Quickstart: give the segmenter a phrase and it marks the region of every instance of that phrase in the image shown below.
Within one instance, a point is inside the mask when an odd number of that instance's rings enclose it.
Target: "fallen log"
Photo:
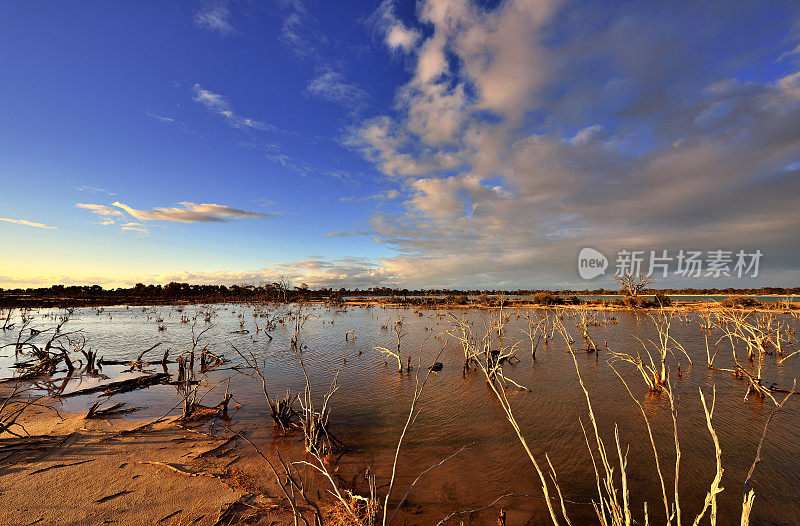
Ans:
[[[101,401],[96,401],[89,409],[83,419],[101,418],[114,415],[125,414],[137,411],[142,408],[134,407],[126,408],[124,402],[116,403],[106,408],[100,408]]]
[[[153,374],[140,376],[135,378],[123,380],[95,386],[70,392],[59,396],[63,398],[77,396],[102,392],[103,395],[110,396],[148,387],[155,385],[168,383],[170,378],[170,373],[155,373]]]

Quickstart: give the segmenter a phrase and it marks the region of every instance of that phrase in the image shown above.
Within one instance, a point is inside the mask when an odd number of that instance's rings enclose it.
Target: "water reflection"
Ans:
[[[467,449],[419,481],[403,513],[403,522],[431,524],[454,511],[485,505],[504,494],[542,495],[537,476],[481,373],[463,374],[461,345],[442,333],[451,328],[447,311],[369,308],[331,308],[314,304],[300,332],[303,357],[315,394],[323,395],[338,370],[340,390],[332,398],[331,429],[349,448],[337,461],[342,478],[353,481],[369,466],[385,484],[414,392],[417,371],[424,375],[433,360],[441,361],[444,369],[432,374],[420,401],[421,411],[401,450],[396,486],[402,495],[418,474],[466,445]],[[243,406],[232,415],[234,428],[257,429],[257,437],[274,447],[284,446],[301,456],[296,440],[273,436],[259,382],[230,368],[239,361],[230,344],[266,360],[265,376],[271,395],[300,392],[306,382],[291,346],[293,324],[279,321],[292,306],[281,306],[255,312],[252,306],[233,304],[204,307],[76,309],[67,325],[70,330],[81,330],[91,348],[106,360],[133,360],[144,350],[159,343],[173,357],[192,348],[191,318],[208,330],[198,344],[227,359],[228,363],[203,375],[206,386],[226,383]],[[686,349],[694,364],[670,356],[681,446],[681,505],[687,518],[698,512],[715,473],[714,447],[706,426],[698,388],[709,398],[715,385],[717,396],[714,423],[723,453],[723,493],[719,495],[720,524],[733,523],[741,508],[741,487],[753,459],[763,425],[772,410],[771,403],[752,398],[744,403],[746,383],[726,372],[706,368],[706,340],[696,315],[673,321],[670,334]],[[511,390],[508,394],[515,416],[535,456],[543,461],[547,452],[559,477],[573,524],[593,520],[592,500],[597,498],[593,468],[579,420],[588,423],[586,403],[565,343],[555,338],[538,347],[535,363],[529,353],[527,310],[511,311],[504,338],[522,342],[517,351],[520,363],[504,367],[509,376],[532,391]],[[641,413],[607,362],[609,356],[601,344],[599,354],[580,351],[575,355],[604,439],[611,446],[615,424],[628,457],[628,478],[633,509],[641,510],[646,499],[654,523],[663,518],[660,486],[655,473],[653,455]],[[800,514],[800,456],[800,400],[791,400],[771,425],[755,477],[756,503],[752,516],[753,522],[794,523]],[[671,487],[674,450],[669,402],[664,394],[649,393],[634,367],[619,362],[615,366],[641,402],[651,424],[667,486]],[[635,353],[656,332],[648,316],[615,313],[619,322],[589,327],[592,337],[614,351]],[[136,414],[142,418],[160,416],[178,401],[174,386],[160,385],[114,397],[147,408]],[[104,366],[101,371],[108,379],[57,373],[52,380],[39,382],[40,388],[64,393],[137,374],[124,366]],[[540,497],[508,497],[502,504],[509,512],[509,523],[550,524],[549,516]],[[404,318],[401,354],[412,356],[414,371],[402,373],[374,347],[397,345],[391,330],[382,328],[402,314]],[[800,355],[778,366],[776,356],[765,356],[764,383],[789,388],[800,370]],[[36,328],[49,327],[57,311],[32,311]],[[721,347],[714,364],[722,369],[734,366],[729,349]],[[15,357],[6,347],[0,359],[4,376],[10,376]],[[90,401],[78,397],[64,399],[65,410],[84,410]],[[456,311],[481,325],[485,311]],[[568,314],[563,322],[577,341],[581,334]],[[7,332],[0,336],[3,344],[12,342],[17,335]],[[207,395],[215,404],[225,388]],[[796,331],[797,321],[786,317],[783,321]],[[681,361],[681,377],[676,376],[675,362]]]

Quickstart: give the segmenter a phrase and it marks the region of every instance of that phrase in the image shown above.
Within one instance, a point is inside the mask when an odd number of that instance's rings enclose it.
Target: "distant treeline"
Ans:
[[[312,289],[304,285],[292,286],[287,282],[256,285],[196,285],[175,282],[165,285],[145,285],[140,283],[130,288],[105,289],[99,285],[55,285],[46,288],[0,289],[0,306],[9,307],[25,306],[40,307],[134,304],[206,303],[245,301],[256,301],[339,300],[355,297],[394,297],[403,298],[419,296],[530,296],[542,293],[561,295],[607,295],[620,294],[617,290],[600,288],[579,290],[569,289],[555,290],[537,289],[509,291],[505,290],[449,289],[419,289],[415,290],[384,287],[375,287],[363,289],[323,288]],[[727,288],[723,289],[656,289],[641,292],[645,295],[658,293],[668,295],[776,295],[789,296],[800,295],[800,288],[761,287],[748,289]]]

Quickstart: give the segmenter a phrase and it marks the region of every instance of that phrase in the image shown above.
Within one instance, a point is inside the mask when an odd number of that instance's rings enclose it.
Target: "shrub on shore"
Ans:
[[[446,299],[448,299],[448,303],[458,305],[466,305],[470,302],[469,301],[468,297],[465,295],[453,296],[455,295],[451,295]]]
[[[654,296],[654,302],[657,306],[661,306],[666,307],[671,305],[672,303],[671,299],[667,295],[662,292],[657,292]]]
[[[745,308],[757,306],[758,302],[752,298],[745,296],[730,296],[721,302],[721,306],[728,308]]]
[[[550,292],[540,292],[533,295],[531,299],[531,303],[542,305],[560,305],[564,303],[563,298]]]

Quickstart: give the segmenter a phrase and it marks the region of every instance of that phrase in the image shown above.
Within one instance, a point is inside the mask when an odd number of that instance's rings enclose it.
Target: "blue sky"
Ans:
[[[556,1],[461,2],[453,0],[410,2],[231,1],[207,2],[4,2],[0,8],[0,234],[3,240],[0,287],[95,282],[110,286],[175,280],[222,283],[270,281],[281,275],[317,286],[461,286],[490,287],[585,286],[577,276],[575,257],[582,246],[596,247],[611,257],[619,248],[764,250],[763,278],[733,285],[772,283],[796,286],[798,173],[800,169],[800,13],[795,2],[754,5],[625,2],[604,4]],[[724,286],[715,280],[680,282],[676,277],[665,284]],[[599,278],[590,286],[610,286]]]

